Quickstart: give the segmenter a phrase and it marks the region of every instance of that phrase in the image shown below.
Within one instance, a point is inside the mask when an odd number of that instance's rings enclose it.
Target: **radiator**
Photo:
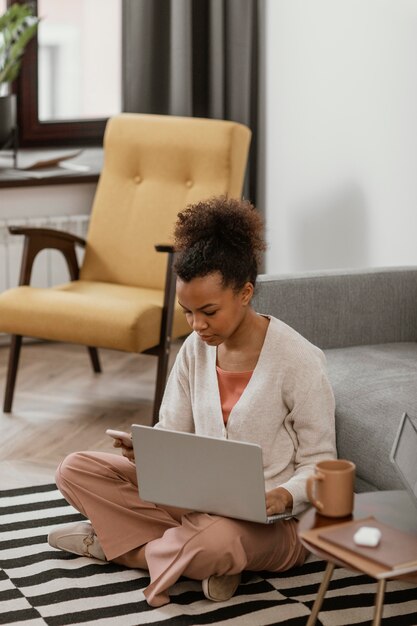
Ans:
[[[87,231],[90,215],[70,215],[72,216],[46,217],[0,220],[0,292],[18,285],[22,254],[24,236],[12,235],[8,232],[8,226],[27,226],[49,228],[66,231],[85,238]],[[44,250],[39,253],[35,261],[32,274],[31,285],[38,287],[48,287],[69,281],[69,273],[63,255],[55,250]],[[83,249],[77,245],[77,254],[80,263],[82,261]]]

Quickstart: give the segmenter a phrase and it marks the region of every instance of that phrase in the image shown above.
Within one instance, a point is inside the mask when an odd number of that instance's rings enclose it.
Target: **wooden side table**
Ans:
[[[417,509],[406,491],[379,491],[367,493],[356,494],[353,515],[349,518],[330,518],[320,515],[314,508],[310,508],[307,512],[303,514],[299,522],[298,533],[309,530],[334,524],[338,522],[345,522],[351,519],[359,519],[372,516],[382,522],[404,531],[410,532],[417,535]],[[327,561],[326,567],[320,587],[310,615],[306,626],[314,626],[315,624],[336,565],[352,570],[352,566],[304,540],[300,537],[302,543],[310,552]],[[382,618],[385,589],[388,578],[378,579],[373,622],[372,626],[379,626]],[[394,578],[417,583],[417,567],[416,573],[399,576],[393,576],[389,579]]]

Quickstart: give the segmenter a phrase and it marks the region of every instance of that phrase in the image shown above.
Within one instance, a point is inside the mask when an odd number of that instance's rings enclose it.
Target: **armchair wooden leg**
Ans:
[[[22,336],[16,335],[11,335],[11,343],[9,355],[9,360],[7,378],[3,410],[6,414],[11,412],[16,379],[22,340]]]
[[[93,347],[88,347],[88,350],[92,366],[95,373],[101,373],[101,368],[98,351],[97,348]]]
[[[159,416],[159,411],[165,387],[167,375],[170,350],[169,343],[168,346],[163,349],[158,357],[157,375],[155,392],[154,399],[152,422],[153,426],[158,420]]]

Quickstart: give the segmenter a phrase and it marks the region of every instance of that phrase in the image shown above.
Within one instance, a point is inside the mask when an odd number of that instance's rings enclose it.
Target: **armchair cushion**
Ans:
[[[24,327],[26,336],[37,337],[49,340],[56,340],[98,347],[112,348],[130,352],[141,352],[159,344],[163,297],[163,290],[133,287],[97,282],[79,280],[51,288],[43,289],[24,286],[9,290],[0,295],[2,315],[2,330],[17,335]],[[185,318],[177,304],[172,337],[184,336],[190,330]],[[59,318],[59,326],[55,323]]]
[[[80,275],[83,280],[98,281],[151,288],[162,289],[165,278],[166,258],[154,250],[155,243],[172,241],[172,231],[178,212],[189,204],[216,195],[240,196],[251,133],[248,128],[234,122],[170,116],[124,114],[111,119],[107,125],[104,139],[105,155],[104,165],[94,200],[85,256]]]

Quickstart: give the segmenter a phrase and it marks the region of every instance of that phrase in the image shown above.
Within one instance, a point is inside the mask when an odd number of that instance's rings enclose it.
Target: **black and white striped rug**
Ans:
[[[46,541],[47,532],[52,526],[82,519],[66,502],[53,485],[0,492],[0,624],[39,625],[59,626],[69,624],[95,624],[126,626],[144,624],[171,626],[189,626],[201,624],[248,626],[283,624],[287,626],[305,626],[324,570],[324,562],[311,558],[304,566],[282,574],[246,574],[235,596],[227,603],[213,603],[205,599],[198,582],[182,579],[171,590],[171,604],[157,609],[150,608],[144,599],[142,591],[148,583],[147,573],[71,555],[50,548]],[[343,569],[336,569],[317,625],[322,626],[344,626],[352,624],[369,624],[372,619],[375,594],[375,582],[371,579]],[[391,581],[387,586],[383,625],[417,626],[417,591],[414,586]]]

